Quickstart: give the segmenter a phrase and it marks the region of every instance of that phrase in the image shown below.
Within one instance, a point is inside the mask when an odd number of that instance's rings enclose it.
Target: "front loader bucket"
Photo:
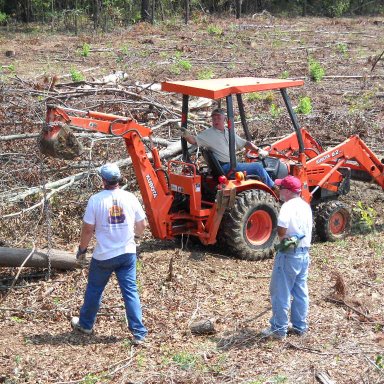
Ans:
[[[83,152],[83,147],[74,135],[70,128],[68,126],[60,124],[56,124],[58,125],[50,126],[46,125],[40,135],[39,134],[38,142],[41,153],[53,157],[62,159],[69,160],[73,159],[78,156]]]

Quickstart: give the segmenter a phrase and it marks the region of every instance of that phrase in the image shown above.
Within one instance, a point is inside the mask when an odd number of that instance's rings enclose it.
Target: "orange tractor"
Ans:
[[[123,137],[132,162],[142,196],[151,231],[154,237],[160,239],[172,239],[181,235],[188,235],[198,238],[204,245],[220,243],[234,256],[245,259],[257,260],[269,257],[273,254],[274,245],[277,241],[277,220],[279,205],[278,197],[266,184],[241,172],[224,173],[219,163],[208,149],[201,149],[208,166],[200,167],[190,160],[187,142],[181,138],[183,156],[182,161],[171,160],[163,165],[158,149],[151,140],[152,130],[127,117],[48,105],[47,109],[46,124],[41,137],[41,148],[43,153],[57,157],[72,158],[81,152],[69,128],[73,126]],[[287,93],[287,88],[302,86],[304,81],[257,78],[248,77],[205,80],[162,82],[162,90],[182,94],[182,109],[181,128],[187,128],[190,95],[218,100],[224,98],[226,102],[231,171],[236,167],[234,119],[234,95],[236,99],[246,140],[252,139],[246,121],[242,94],[246,93],[279,90],[282,96],[292,122],[293,133],[284,138],[266,146],[270,156],[262,160],[254,153],[246,154],[247,161],[260,161],[274,180],[291,174],[299,178],[303,184],[302,197],[314,206],[316,231],[322,240],[335,240],[344,237],[350,227],[350,214],[348,208],[338,200],[339,196],[348,193],[351,178],[361,174],[375,180],[384,190],[384,165],[358,136],[353,136],[331,149],[325,150],[306,130],[300,127]],[[142,138],[149,138],[149,153]],[[67,151],[68,147],[72,147],[72,153]]]

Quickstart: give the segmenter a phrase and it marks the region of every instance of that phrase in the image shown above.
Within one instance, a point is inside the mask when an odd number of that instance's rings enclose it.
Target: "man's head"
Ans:
[[[106,185],[112,186],[118,184],[121,178],[121,174],[119,168],[116,164],[112,163],[105,163],[100,169],[100,174],[102,178]]]
[[[280,199],[283,201],[287,201],[291,199],[300,195],[301,191],[302,184],[300,180],[297,178],[293,176],[289,175],[282,179],[276,179],[275,181],[275,185],[279,186],[280,190]]]
[[[214,128],[220,130],[224,130],[224,124],[226,116],[226,114],[225,110],[220,108],[217,108],[213,110],[211,114],[212,118],[212,124]]]

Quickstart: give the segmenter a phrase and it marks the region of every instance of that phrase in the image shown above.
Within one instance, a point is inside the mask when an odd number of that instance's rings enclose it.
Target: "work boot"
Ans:
[[[300,337],[304,337],[307,333],[307,331],[302,331],[296,328],[289,326],[287,331],[287,335],[294,335]]]
[[[269,339],[273,339],[283,341],[286,339],[286,335],[281,334],[277,333],[270,328],[269,328],[262,330],[259,334],[261,338]]]
[[[88,335],[92,334],[93,330],[91,329],[86,329],[81,326],[80,327],[79,321],[79,317],[72,317],[71,321],[71,325],[72,329]]]
[[[137,346],[144,347],[145,349],[148,345],[148,341],[146,337],[140,339],[135,337],[131,339],[131,341],[132,345]]]

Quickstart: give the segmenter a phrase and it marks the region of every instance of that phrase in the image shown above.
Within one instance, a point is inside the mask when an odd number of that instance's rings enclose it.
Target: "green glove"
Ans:
[[[288,238],[285,238],[280,241],[280,243],[275,245],[275,250],[278,251],[285,251],[290,248],[296,249],[301,239],[305,237],[304,235],[294,235]]]

